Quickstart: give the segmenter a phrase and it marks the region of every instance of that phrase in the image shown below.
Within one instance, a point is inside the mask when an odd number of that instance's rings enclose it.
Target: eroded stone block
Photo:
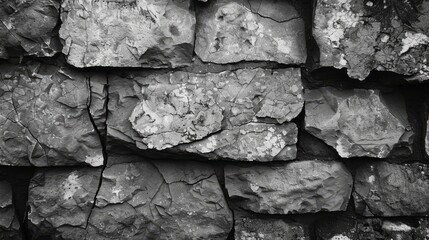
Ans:
[[[22,239],[22,234],[20,230],[20,226],[19,221],[15,213],[15,209],[12,200],[12,190],[11,186],[8,182],[4,181],[0,181],[0,239],[5,239],[18,240]]]

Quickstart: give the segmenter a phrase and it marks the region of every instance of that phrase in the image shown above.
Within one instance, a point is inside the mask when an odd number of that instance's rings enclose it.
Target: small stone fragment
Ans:
[[[60,31],[60,36],[64,43],[63,52],[67,57],[68,62],[77,67],[105,66],[118,67],[175,67],[189,65],[192,59],[195,27],[195,15],[190,5],[190,0],[181,1],[169,0],[154,1],[146,0],[108,1],[104,0],[100,1],[86,0],[81,1],[65,0],[62,4],[62,11],[61,15],[62,23]]]
[[[305,127],[306,131],[322,140],[327,144],[335,148],[340,156],[344,158],[369,156],[367,157],[385,158],[395,146],[411,146],[413,133],[409,124],[404,104],[396,96],[394,104],[389,104],[390,99],[385,98],[380,94],[379,90],[366,90],[362,89],[346,90],[339,90],[329,87],[306,91],[305,96],[306,105],[305,116]]]
[[[225,185],[231,199],[236,202],[239,207],[259,213],[279,214],[302,213],[309,213],[323,211],[344,211],[347,206],[352,188],[352,177],[343,164],[338,162],[325,162],[316,160],[312,161],[308,160],[268,166],[262,166],[242,167],[230,165],[225,168]]]
[[[427,193],[429,186],[429,165],[416,163],[400,165],[398,164],[392,164],[385,162],[366,163],[358,169],[355,179],[354,198],[357,212],[367,216],[427,216],[429,213],[429,197]]]
[[[15,214],[15,209],[12,202],[12,190],[11,186],[8,182],[4,181],[0,181],[0,239],[17,240],[22,239],[22,234],[20,230],[20,225],[17,217]]]
[[[293,1],[259,0],[242,1],[234,0],[214,0],[196,10],[198,13],[195,52],[203,61],[223,64],[244,61],[272,61],[287,64],[300,64],[305,63],[306,57],[304,22]]]

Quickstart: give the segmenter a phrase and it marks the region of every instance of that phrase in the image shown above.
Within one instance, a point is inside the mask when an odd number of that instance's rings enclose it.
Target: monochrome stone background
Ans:
[[[131,239],[187,240],[192,239],[225,240],[429,240],[429,0],[97,0],[0,0],[0,239],[60,239],[64,240]]]

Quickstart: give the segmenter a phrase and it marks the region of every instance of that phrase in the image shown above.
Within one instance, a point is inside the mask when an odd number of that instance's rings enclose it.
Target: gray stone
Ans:
[[[269,161],[277,158],[286,160],[295,158],[296,153],[297,129],[295,124],[287,122],[294,118],[300,113],[303,106],[302,88],[299,69],[288,69],[264,70],[259,68],[216,73],[198,74],[182,72],[176,72],[168,74],[149,74],[142,72],[133,72],[128,77],[115,75],[109,77],[109,108],[111,112],[107,120],[108,130],[108,137],[112,140],[118,140],[133,143],[140,149],[155,149],[159,150],[175,148],[181,151],[197,153],[212,158],[224,157],[239,160]],[[236,154],[229,154],[232,150]]]
[[[31,55],[41,57],[45,57],[52,56],[56,53],[61,50],[61,46],[59,42],[57,29],[55,31],[59,16],[60,0],[8,0],[0,2],[0,58],[9,58],[24,55]]]
[[[357,211],[366,216],[428,216],[429,212],[429,197],[427,193],[429,186],[429,169],[428,165],[418,163],[401,165],[382,162],[376,162],[363,165],[357,170],[354,187],[354,198]]]
[[[62,4],[62,11],[61,15],[62,23],[60,31],[60,36],[64,43],[63,52],[67,57],[68,62],[77,67],[103,66],[122,67],[139,67],[143,66],[154,67],[175,67],[187,65],[191,62],[193,51],[195,21],[195,15],[190,6],[191,1],[164,0],[158,1],[144,0],[111,1],[101,0],[103,1],[85,0],[81,1],[65,0]]]
[[[251,210],[252,212],[275,214],[304,213],[309,213],[323,211],[344,211],[347,206],[352,188],[352,177],[343,164],[338,162],[325,162],[316,160],[312,161],[308,160],[267,166],[260,166],[242,167],[230,165],[225,168],[225,184],[230,197],[235,201],[240,208]]]
[[[305,128],[308,132],[322,140],[327,144],[335,148],[340,156],[344,158],[369,156],[367,157],[386,158],[394,146],[402,146],[411,148],[413,133],[409,124],[404,104],[401,100],[400,96],[385,96],[380,94],[379,90],[365,90],[361,89],[345,90],[339,90],[329,87],[306,91],[305,96],[306,105],[305,116]]]
[[[86,72],[78,72],[69,68],[54,65],[32,62],[19,65],[0,64],[0,71],[1,76],[0,89],[0,164],[15,166],[31,165],[38,166],[54,166],[88,164],[94,166],[101,166],[103,162],[101,140],[96,130],[103,131],[105,119],[105,99],[107,92],[103,87],[106,80],[105,76]]]
[[[278,219],[265,219],[245,218],[241,218],[235,220],[235,239],[240,240],[309,240],[310,238],[304,225],[296,223],[293,223]]]
[[[347,68],[349,77],[363,80],[368,76],[371,70],[390,71],[411,76],[410,79],[425,80],[429,79],[428,53],[429,33],[429,20],[427,16],[429,11],[429,0],[423,0],[421,4],[417,4],[418,1],[369,1],[359,0],[355,1],[349,0],[322,0],[317,2],[315,12],[313,30],[313,34],[320,50],[319,66],[333,66],[337,68]]]
[[[300,64],[305,63],[306,57],[304,22],[293,1],[263,0],[252,0],[248,1],[230,0],[213,0],[197,9],[198,15],[195,48],[195,52],[204,62],[223,63],[228,63],[244,61],[272,61],[287,64]]]
[[[17,217],[15,214],[15,209],[12,200],[12,189],[9,183],[5,181],[0,181],[0,239],[18,240],[22,239],[22,234],[20,230],[20,225]]]

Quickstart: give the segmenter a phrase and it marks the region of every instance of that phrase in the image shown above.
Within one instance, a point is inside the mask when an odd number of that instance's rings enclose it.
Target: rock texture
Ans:
[[[355,183],[354,198],[357,211],[366,216],[427,216],[429,213],[429,197],[426,190],[429,186],[429,165],[416,163],[400,165],[383,162],[374,162],[376,163],[366,164],[360,167],[357,171],[355,179]]]
[[[86,0],[81,1],[65,0],[62,5],[60,37],[63,41],[64,46],[62,51],[67,57],[68,62],[77,67],[105,66],[120,67],[139,67],[143,66],[156,67],[174,67],[188,65],[192,60],[195,25],[195,16],[190,6],[191,1],[163,0],[159,1],[145,0],[109,1],[105,0],[100,1]]]
[[[307,160],[278,165],[241,167],[230,165],[225,168],[225,184],[230,197],[242,208],[250,210],[254,212],[274,214],[305,213],[324,211],[342,211],[346,209],[349,200],[352,187],[352,177],[343,164],[337,162],[309,161]]]
[[[385,97],[377,90],[365,90],[361,89],[345,90],[339,90],[329,87],[306,91],[305,96],[306,105],[305,112],[305,129],[313,135],[321,139],[329,145],[335,148],[340,156],[344,158],[369,156],[367,157],[386,158],[394,146],[410,146],[412,142],[412,138],[413,133],[407,119],[407,115],[405,111],[405,107],[398,96],[389,97]]]
[[[232,227],[232,214],[228,207],[214,172],[209,166],[196,162],[184,161],[180,162],[166,161],[145,161],[138,157],[133,157],[127,156],[115,156],[109,159],[113,164],[105,169],[100,190],[96,198],[96,205],[89,220],[88,231],[92,239],[215,239],[226,239]]]
[[[288,64],[300,64],[305,62],[306,58],[306,50],[305,41],[304,22],[296,7],[297,1],[257,0],[242,1],[234,0],[212,0],[204,5],[200,4],[198,10],[197,27],[195,49],[196,54],[205,62],[222,63],[228,63],[244,61],[271,61]]]
[[[103,160],[101,142],[97,131],[102,129],[105,116],[105,98],[107,93],[104,87],[106,79],[100,74],[77,72],[69,68],[37,62],[31,62],[19,65],[0,64],[0,164],[15,166],[31,165],[38,166],[53,166],[86,164],[94,166],[102,166]],[[100,125],[93,124],[92,120]]]
[[[29,214],[28,212],[29,229],[34,239],[41,236],[45,238],[51,237],[55,239],[85,239],[77,237],[77,234],[85,229],[89,217],[93,206],[96,192],[98,188],[101,172],[101,168],[96,168],[56,169],[52,168],[50,169],[43,169],[37,170],[30,183],[28,204]]]
[[[262,219],[243,218],[235,220],[235,239],[240,240],[282,240],[286,239],[295,240],[310,240],[309,235],[303,225],[295,223],[291,223],[286,221],[275,219]]]
[[[179,150],[197,153],[214,158],[222,157],[240,160],[270,161],[275,158],[284,159],[294,159],[296,152],[297,127],[292,123],[286,123],[299,114],[303,106],[302,88],[299,69],[264,70],[258,68],[217,73],[197,74],[182,72],[175,72],[168,74],[152,74],[148,75],[142,72],[138,72],[128,75],[135,81],[131,81],[125,76],[115,76],[109,77],[109,108],[113,114],[108,114],[108,138],[130,142],[135,142],[136,146],[142,149],[154,149],[161,150],[179,146]]]
[[[31,55],[41,57],[53,56],[57,52],[61,50],[61,46],[58,37],[58,31],[56,28],[59,16],[60,0],[8,0],[0,2],[0,59],[15,57],[23,55]]]
[[[355,1],[349,0],[322,0],[317,2],[314,19],[313,34],[320,49],[320,66],[333,66],[337,68],[347,68],[349,77],[363,80],[368,76],[371,70],[390,71],[405,75],[410,75],[412,79],[425,80],[429,79],[428,53],[429,33],[429,20],[427,16],[429,9],[429,0],[415,1],[369,1],[359,0]]]
[[[20,225],[16,215],[15,214],[15,209],[12,202],[12,189],[9,183],[5,181],[0,181],[0,239],[5,239],[18,240],[22,239],[22,234],[20,231]]]

